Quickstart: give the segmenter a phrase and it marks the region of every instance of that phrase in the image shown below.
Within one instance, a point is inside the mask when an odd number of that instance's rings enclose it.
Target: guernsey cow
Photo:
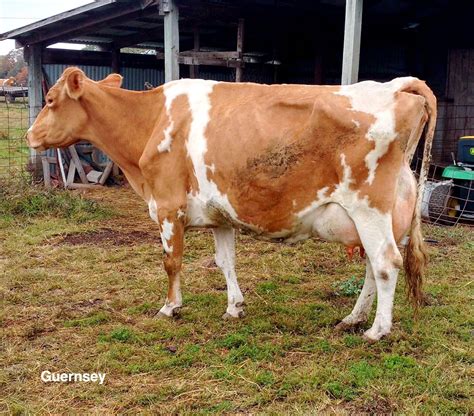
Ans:
[[[102,149],[121,167],[133,188],[147,202],[151,218],[158,224],[165,254],[164,265],[169,278],[168,294],[160,315],[169,317],[177,314],[182,304],[180,285],[184,231],[193,228],[209,228],[213,230],[216,247],[216,262],[225,275],[228,289],[228,305],[225,317],[242,317],[244,301],[235,272],[234,228],[243,229],[261,238],[292,243],[312,237],[363,247],[367,255],[366,277],[362,292],[353,310],[338,327],[346,328],[366,321],[376,293],[378,298],[375,321],[364,337],[375,341],[391,331],[393,302],[398,273],[403,263],[397,244],[409,230],[411,235],[406,251],[405,266],[409,292],[415,303],[420,301],[420,286],[426,259],[420,228],[420,205],[436,118],[436,99],[424,82],[412,77],[398,78],[388,83],[364,82],[348,86],[262,85],[250,83],[229,83],[187,79],[171,82],[147,92],[133,92],[120,89],[121,77],[115,73],[100,82],[91,81],[78,68],[68,68],[46,96],[46,105],[27,134],[29,145],[37,150],[68,146],[84,138]],[[424,131],[425,135],[424,163],[418,187],[407,166]]]

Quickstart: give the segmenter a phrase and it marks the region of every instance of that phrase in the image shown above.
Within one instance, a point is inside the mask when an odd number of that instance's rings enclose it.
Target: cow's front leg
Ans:
[[[244,299],[240,289],[235,271],[235,234],[233,228],[218,228],[213,230],[214,237],[215,241],[216,253],[215,257],[216,263],[221,269],[226,279],[228,298],[228,304],[226,312],[223,316],[224,319],[233,318],[241,318],[245,316],[244,307]]]
[[[180,287],[180,275],[182,263],[184,232],[184,224],[180,216],[180,210],[173,212],[158,212],[158,221],[160,228],[161,237],[164,253],[164,267],[168,276],[168,291],[166,301],[164,305],[159,312],[159,316],[171,317],[179,315],[180,309],[182,305],[182,299]]]

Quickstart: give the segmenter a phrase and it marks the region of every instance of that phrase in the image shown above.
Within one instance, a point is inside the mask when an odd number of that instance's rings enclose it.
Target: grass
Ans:
[[[245,318],[235,322],[220,319],[226,308],[225,282],[219,270],[204,268],[203,262],[213,254],[213,238],[207,231],[187,233],[183,275],[184,306],[180,320],[158,320],[154,316],[162,305],[166,291],[166,276],[161,265],[162,250],[157,233],[148,217],[147,209],[130,190],[121,188],[81,195],[76,193],[29,191],[6,192],[1,196],[0,287],[3,306],[0,311],[0,409],[11,414],[187,414],[191,415],[230,414],[465,414],[473,413],[472,384],[472,295],[473,231],[465,228],[425,227],[425,235],[439,242],[430,248],[432,258],[425,286],[431,300],[414,322],[411,309],[404,298],[404,284],[400,278],[394,310],[395,324],[391,337],[371,346],[363,341],[359,332],[336,334],[333,326],[353,308],[365,269],[362,260],[347,261],[343,247],[312,240],[293,246],[265,243],[241,234],[237,237],[237,272],[247,305]],[[42,370],[65,372],[106,372],[105,385],[44,383],[39,379]],[[149,237],[119,244],[90,240],[91,232],[111,228],[117,233],[156,236],[156,244]],[[65,243],[71,234],[84,236],[74,244]]]

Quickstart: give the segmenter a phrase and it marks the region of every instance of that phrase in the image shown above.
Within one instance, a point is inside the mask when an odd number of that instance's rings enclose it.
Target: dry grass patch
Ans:
[[[110,189],[71,197],[93,202],[101,212],[72,211],[71,217],[44,213],[6,215],[0,229],[2,236],[0,253],[1,299],[0,407],[12,414],[82,413],[113,414],[292,414],[417,413],[468,414],[473,408],[469,370],[472,363],[472,292],[473,230],[425,227],[425,234],[439,242],[431,246],[432,260],[425,286],[434,303],[422,309],[418,321],[413,321],[411,309],[404,298],[404,284],[400,281],[395,304],[395,326],[391,337],[371,346],[363,342],[359,332],[340,334],[334,332],[334,325],[351,310],[356,298],[358,281],[365,271],[363,261],[348,262],[342,247],[311,240],[294,246],[265,243],[239,233],[237,244],[237,271],[247,305],[247,317],[238,321],[221,321],[226,305],[225,282],[219,270],[202,266],[213,254],[213,238],[209,232],[191,232],[186,237],[183,278],[184,306],[180,320],[157,320],[154,315],[162,305],[166,290],[166,276],[161,266],[162,250],[157,232],[148,217],[147,208],[129,189]],[[105,385],[87,384],[44,384],[39,377],[42,370],[77,372],[107,372]]]

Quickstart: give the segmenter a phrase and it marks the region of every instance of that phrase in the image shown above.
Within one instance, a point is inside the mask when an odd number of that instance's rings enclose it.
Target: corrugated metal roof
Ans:
[[[156,27],[156,24],[151,24],[147,22],[142,22],[135,20],[146,15],[141,14],[147,8],[146,18],[151,14],[155,14],[158,19],[157,0],[98,0],[94,2],[5,33],[0,35],[0,41],[8,39],[15,39],[20,46],[24,46],[37,43],[41,43],[47,46],[54,43],[71,41],[77,43],[77,38],[96,37],[98,43],[111,43],[114,38],[133,36],[150,27]]]

